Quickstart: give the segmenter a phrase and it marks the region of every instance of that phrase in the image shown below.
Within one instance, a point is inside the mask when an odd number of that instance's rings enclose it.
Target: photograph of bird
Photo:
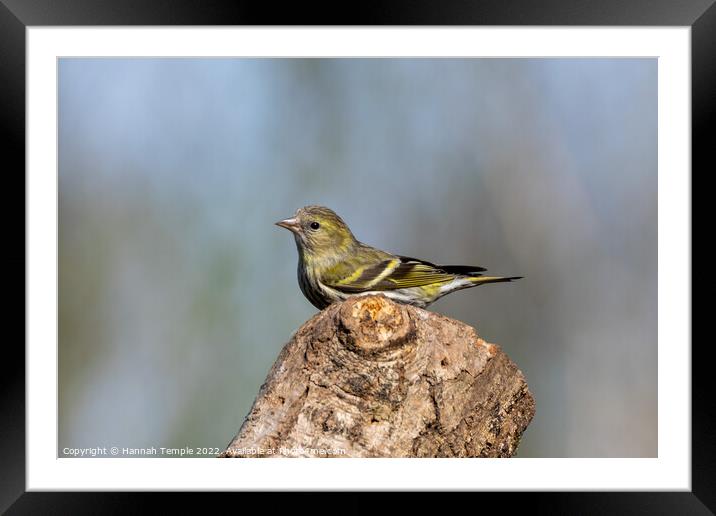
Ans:
[[[316,307],[321,310],[333,303],[355,295],[380,294],[399,302],[425,308],[440,298],[452,292],[488,283],[508,282],[522,277],[504,277],[483,275],[485,268],[476,266],[454,265],[438,265],[422,260],[389,253],[364,244],[357,240],[345,222],[331,209],[320,206],[307,206],[297,210],[293,217],[275,223],[293,233],[299,254],[298,279],[300,288],[305,297]]]

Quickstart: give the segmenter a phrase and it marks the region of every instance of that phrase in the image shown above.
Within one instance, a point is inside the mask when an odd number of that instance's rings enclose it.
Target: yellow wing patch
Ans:
[[[347,293],[356,293],[360,292],[393,290],[434,285],[438,288],[448,282],[453,281],[457,277],[425,262],[395,258],[393,259],[385,260],[371,266],[361,266],[344,277],[324,283],[328,286]]]
[[[425,264],[412,262],[402,264],[390,275],[384,280],[396,286],[392,288],[407,288],[424,286],[434,284],[440,284],[451,281],[456,277],[437,268],[431,267]]]
[[[365,266],[361,267],[358,267],[353,273],[346,277],[339,280],[335,281],[335,286],[344,285],[350,285],[355,283],[362,275],[366,268]]]

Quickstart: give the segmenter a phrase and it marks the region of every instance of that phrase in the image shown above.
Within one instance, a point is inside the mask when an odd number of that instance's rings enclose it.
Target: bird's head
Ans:
[[[326,257],[348,251],[356,242],[354,236],[343,220],[334,212],[328,208],[320,206],[307,206],[297,210],[294,217],[277,222],[276,224],[293,232],[299,250],[309,257]]]

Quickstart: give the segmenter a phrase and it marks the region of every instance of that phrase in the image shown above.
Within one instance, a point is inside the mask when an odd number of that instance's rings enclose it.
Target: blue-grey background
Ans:
[[[537,414],[523,437],[518,457],[618,457],[657,456],[657,63],[656,59],[60,59],[59,70],[59,455],[63,447],[223,447],[232,439],[275,357],[292,332],[316,311],[297,289],[294,239],[272,223],[306,204],[322,204],[337,210],[361,240],[384,249],[437,262],[482,265],[497,274],[526,276],[518,282],[485,286],[452,294],[430,308],[475,326],[484,339],[501,345],[524,372],[537,402]]]

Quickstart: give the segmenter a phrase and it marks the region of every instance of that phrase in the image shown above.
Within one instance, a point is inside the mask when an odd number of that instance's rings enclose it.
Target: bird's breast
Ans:
[[[301,260],[298,267],[298,280],[300,289],[309,302],[319,309],[325,308],[334,300],[330,298],[322,287],[313,268],[309,264],[308,266]]]

